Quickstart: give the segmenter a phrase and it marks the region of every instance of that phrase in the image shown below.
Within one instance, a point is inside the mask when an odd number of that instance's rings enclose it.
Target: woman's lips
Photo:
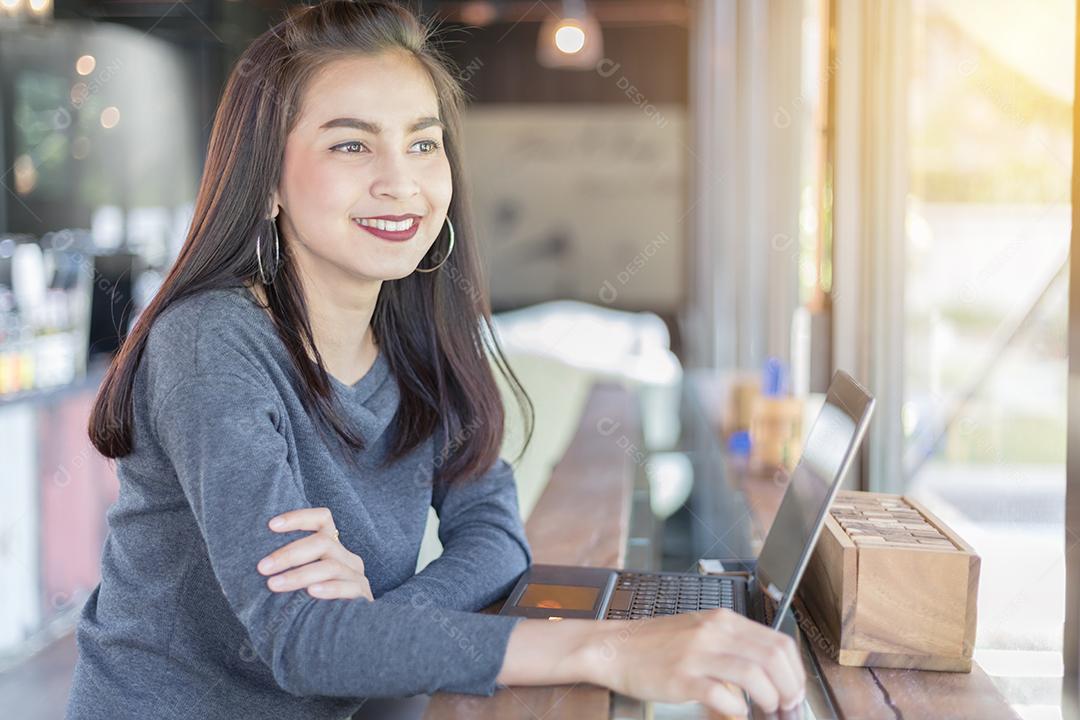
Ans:
[[[420,223],[420,218],[415,218],[412,225],[408,229],[400,231],[381,230],[373,226],[362,225],[359,220],[353,220],[355,225],[365,231],[382,239],[392,241],[405,241],[410,239],[417,233]]]

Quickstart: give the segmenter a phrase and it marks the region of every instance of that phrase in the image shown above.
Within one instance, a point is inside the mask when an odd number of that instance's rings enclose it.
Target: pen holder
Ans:
[[[907,496],[847,491],[838,493],[800,585],[799,594],[820,631],[831,641],[831,652],[839,665],[884,667],[963,672],[970,672],[976,628],[976,607],[980,559],[971,547],[922,505]]]

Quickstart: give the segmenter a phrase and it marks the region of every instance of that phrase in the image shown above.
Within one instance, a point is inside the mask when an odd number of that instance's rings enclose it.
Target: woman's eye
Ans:
[[[363,147],[363,144],[357,141],[353,141],[351,142],[343,143],[336,146],[331,149],[337,150],[340,148],[344,148]],[[355,154],[351,152],[347,152],[347,154]]]
[[[439,149],[440,145],[436,141],[430,140],[422,140],[414,144],[414,147],[418,145],[425,145],[429,147],[429,149],[421,152],[421,154],[433,154]]]

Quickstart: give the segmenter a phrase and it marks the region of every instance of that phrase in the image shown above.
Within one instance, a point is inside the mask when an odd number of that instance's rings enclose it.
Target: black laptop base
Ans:
[[[727,575],[708,575],[674,572],[645,572],[604,568],[533,564],[520,578],[499,613],[541,619],[579,618],[586,619],[638,619],[709,610],[724,607],[761,622],[765,616],[760,593],[746,573],[740,572]]]

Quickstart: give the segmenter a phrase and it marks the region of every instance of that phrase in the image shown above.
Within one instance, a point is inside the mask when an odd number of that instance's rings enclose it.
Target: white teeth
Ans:
[[[356,220],[360,225],[372,227],[382,230],[395,231],[402,231],[410,229],[413,225],[416,218],[411,218],[401,221],[396,222],[379,219],[372,219],[363,218]]]

